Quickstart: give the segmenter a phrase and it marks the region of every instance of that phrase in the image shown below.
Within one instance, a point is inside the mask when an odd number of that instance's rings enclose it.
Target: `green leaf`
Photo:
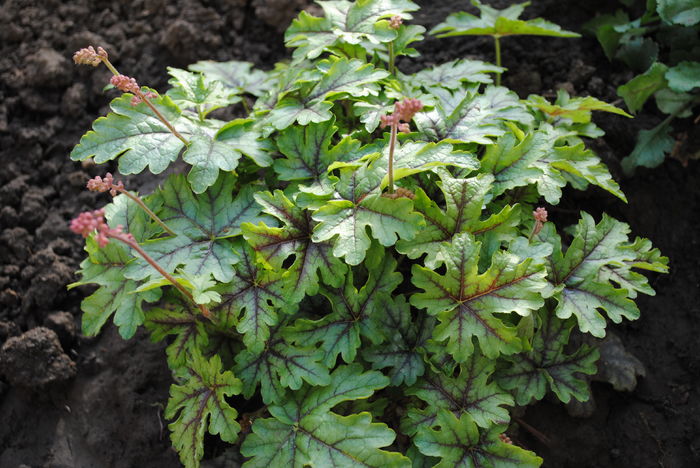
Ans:
[[[630,112],[635,113],[642,108],[647,99],[657,91],[664,88],[668,85],[665,75],[668,70],[667,66],[659,62],[655,62],[645,73],[638,75],[628,82],[617,89],[618,94],[623,98]]]
[[[537,313],[537,327],[532,344],[532,349],[521,354],[507,357],[508,364],[497,373],[497,381],[502,387],[513,391],[518,405],[526,405],[535,400],[543,399],[548,387],[552,390],[562,402],[567,403],[573,398],[580,401],[586,401],[591,396],[588,383],[581,374],[593,375],[596,371],[596,362],[599,356],[598,350],[582,344],[573,354],[566,354],[565,348],[569,342],[569,335],[576,322],[572,320],[561,320],[545,308]]]
[[[86,133],[71,153],[71,160],[80,161],[93,157],[95,162],[99,164],[119,157],[119,172],[126,175],[140,173],[147,167],[153,174],[158,174],[165,170],[171,162],[175,161],[184,146],[183,142],[173,135],[168,129],[145,104],[130,105],[132,94],[127,93],[109,103],[112,110],[107,116],[99,118],[93,123],[93,130]],[[187,138],[193,131],[194,125],[190,120],[183,117],[178,107],[166,95],[150,100],[178,131]]]
[[[526,317],[532,309],[537,309],[544,304],[540,291],[546,286],[544,267],[535,263],[530,258],[520,262],[518,257],[503,251],[495,252],[488,270],[480,274],[478,270],[480,244],[467,232],[454,237],[452,243],[444,243],[441,247],[441,254],[446,266],[447,274],[443,275],[415,264],[412,269],[412,283],[425,291],[413,294],[410,303],[416,307],[427,309],[428,314],[437,316],[440,323],[435,329],[434,338],[438,341],[448,340],[447,350],[457,362],[465,362],[474,352],[473,336],[477,338],[482,352],[489,358],[497,357],[499,353],[512,354],[520,350],[520,342],[513,327],[493,315],[514,312]]]
[[[407,394],[417,397],[427,404],[424,411],[417,411],[413,408],[409,408],[407,419],[401,423],[407,435],[414,435],[422,428],[428,428],[434,425],[440,410],[449,410],[458,417],[467,413],[479,427],[488,428],[495,424],[508,424],[510,418],[508,410],[501,406],[514,406],[514,399],[496,384],[488,381],[495,369],[495,363],[475,352],[467,361],[461,364],[456,375],[448,376],[441,372],[430,371],[414,385],[406,390]]]
[[[271,329],[270,336],[263,349],[257,352],[246,349],[236,354],[235,372],[243,382],[243,396],[248,399],[253,397],[259,383],[263,401],[267,404],[284,404],[284,388],[299,390],[304,380],[312,386],[324,386],[330,384],[330,378],[327,367],[321,363],[323,356],[323,352],[315,347],[307,346],[303,347],[294,345],[284,340],[282,336],[282,331],[286,320]]]
[[[192,355],[201,354],[209,342],[209,335],[206,328],[206,320],[199,309],[195,307],[178,292],[168,294],[166,306],[149,309],[145,324],[151,334],[151,339],[156,343],[173,334],[176,338],[166,348],[168,366],[178,374],[187,368],[188,360]]]
[[[626,289],[616,288],[610,283],[600,280],[609,278],[601,276],[601,269],[609,265],[618,270],[620,274],[629,278],[628,270],[644,250],[650,246],[636,243],[630,244],[628,238],[629,226],[605,215],[597,225],[591,216],[582,211],[580,220],[574,231],[574,238],[565,253],[562,252],[561,241],[551,224],[547,223],[538,236],[539,240],[552,244],[553,252],[548,263],[548,279],[552,285],[547,295],[552,295],[557,301],[556,316],[564,320],[573,315],[577,318],[580,330],[598,337],[605,336],[606,320],[598,311],[602,308],[613,322],[619,323],[623,317],[632,320],[639,318],[639,310]],[[652,269],[663,269],[663,260],[657,259]]]
[[[672,128],[670,124],[673,116],[669,116],[657,126],[649,130],[640,130],[637,136],[637,142],[632,152],[621,161],[621,166],[627,176],[632,175],[637,167],[643,166],[644,167],[654,168],[662,164],[666,154],[671,152],[674,146],[675,142],[674,138],[670,135]]]
[[[472,4],[480,10],[480,18],[465,12],[451,13],[446,20],[433,28],[429,33],[442,37],[446,37],[466,35],[488,35],[496,37],[515,35],[531,35],[565,37],[580,37],[579,33],[563,30],[557,25],[540,18],[525,20],[518,19],[529,2],[512,5],[505,9],[499,10],[484,4],[477,0],[472,0]]]
[[[657,0],[657,12],[664,22],[671,24],[678,24],[684,26],[692,26],[700,22],[700,7],[696,0]]]
[[[688,117],[692,115],[692,106],[696,98],[693,94],[676,92],[667,87],[656,92],[654,96],[657,106],[661,112],[678,117]]]
[[[668,82],[668,86],[674,91],[679,92],[687,92],[692,90],[697,87],[700,87],[700,63],[698,62],[683,61],[672,67],[665,73],[665,77]],[[700,4],[697,8],[700,16]]]
[[[168,72],[171,76],[168,82],[173,87],[167,91],[167,95],[171,98],[176,105],[182,109],[193,109],[197,114],[201,120],[210,112],[218,108],[224,107],[241,100],[230,92],[226,90],[220,82],[211,80],[199,73],[194,73],[172,67],[168,67]]]
[[[232,92],[236,94],[241,94],[245,93],[257,96],[261,96],[270,88],[270,82],[266,72],[252,68],[254,64],[250,62],[236,61],[217,62],[208,60],[196,62],[188,67],[191,71],[203,74],[208,80],[217,81]]]
[[[69,288],[87,284],[98,284],[100,288],[82,301],[81,308],[84,312],[82,318],[82,332],[87,336],[96,336],[100,331],[110,316],[114,315],[113,321],[118,328],[121,336],[125,339],[133,337],[138,327],[144,320],[143,301],[152,302],[160,298],[160,291],[156,289],[137,293],[138,284],[134,281],[125,278],[125,271],[135,260],[128,247],[116,240],[111,240],[104,248],[99,248],[93,236],[87,238],[85,247],[88,257],[81,263],[79,272],[80,280],[69,285]],[[126,232],[131,232],[138,242],[157,232],[150,225],[150,219],[136,203],[125,196],[119,195],[113,199],[113,203],[106,206],[106,216],[110,226],[122,225]],[[154,208],[154,204],[147,200],[150,208]]]
[[[413,18],[408,12],[417,10],[418,6],[410,0],[362,0],[357,2],[341,1],[327,1],[319,2],[324,11],[324,18],[316,17],[302,11],[297,19],[295,19],[285,33],[285,42],[288,47],[296,48],[293,55],[296,60],[304,58],[313,59],[336,46],[344,43],[349,44],[378,44],[392,41],[397,38],[397,32],[387,27],[387,23],[379,21],[399,14],[405,19]]]
[[[226,402],[226,397],[239,394],[242,387],[241,382],[229,371],[223,371],[220,357],[215,356],[208,360],[195,353],[191,358],[190,375],[183,384],[173,384],[170,388],[170,397],[164,414],[167,419],[175,420],[168,426],[171,431],[171,441],[178,452],[182,463],[188,468],[197,468],[204,453],[204,436],[205,432],[218,436],[227,443],[235,442],[241,429],[236,420],[238,412]]]
[[[399,240],[396,245],[396,250],[414,259],[426,254],[424,265],[429,268],[435,268],[442,260],[440,247],[443,242],[451,242],[455,235],[466,232],[476,235],[489,233],[496,236],[500,241],[516,234],[514,225],[518,222],[518,210],[510,206],[506,206],[498,213],[492,215],[486,219],[481,219],[485,198],[491,188],[494,179],[492,175],[481,174],[477,177],[465,179],[453,178],[446,171],[440,174],[442,182],[441,187],[447,207],[444,211],[419,188],[414,197],[415,210],[425,218],[426,226],[411,240]]]
[[[340,285],[347,269],[344,263],[332,255],[330,242],[315,242],[311,240],[314,224],[308,212],[299,208],[280,191],[276,190],[274,194],[267,192],[259,192],[254,197],[264,212],[282,221],[282,227],[270,227],[261,222],[257,226],[247,222],[242,225],[244,237],[257,253],[262,260],[275,270],[282,269],[284,263],[290,255],[295,255],[295,262],[287,269],[290,273],[290,290],[285,293],[291,302],[298,302],[306,295],[315,295],[318,291],[320,273],[325,283],[334,286]]]
[[[494,144],[488,147],[481,160],[481,172],[495,174],[493,194],[497,196],[512,188],[535,184],[539,193],[551,204],[558,204],[562,194],[561,189],[574,177],[584,188],[587,182],[598,186],[626,201],[625,197],[601,160],[581,143],[571,146],[555,146],[561,137],[550,125],[544,123],[539,130],[527,134],[520,140],[514,134],[506,134]]]
[[[442,410],[438,413],[435,426],[440,429],[422,428],[413,441],[422,454],[442,459],[434,468],[478,468],[483,467],[514,468],[539,467],[543,461],[533,453],[525,450],[515,445],[503,443],[498,437],[504,430],[504,426],[496,426],[486,430],[480,430],[469,415],[465,413],[458,418],[452,413],[446,410]]]
[[[234,151],[248,157],[257,165],[261,167],[266,167],[272,165],[272,158],[270,154],[271,146],[267,140],[261,138],[260,132],[255,127],[255,122],[250,119],[235,119],[222,126],[217,132],[216,136],[216,140],[225,143]]]
[[[493,81],[489,75],[491,73],[503,73],[505,69],[482,61],[476,60],[461,59],[448,62],[425,69],[414,74],[409,78],[412,83],[418,83],[427,88],[437,86],[452,90],[457,90],[462,88],[465,83],[484,83],[491,84]]]
[[[333,256],[344,257],[347,264],[354,265],[361,263],[372,241],[366,232],[369,226],[373,235],[384,247],[394,245],[399,237],[406,239],[413,238],[422,224],[422,217],[413,211],[413,202],[406,198],[398,198],[394,199],[382,197],[379,189],[380,181],[384,174],[362,167],[356,170],[352,168],[341,169],[340,181],[336,184],[334,198],[313,213],[312,218],[319,222],[314,231],[312,239],[314,242],[333,241]]]
[[[402,281],[402,275],[396,271],[397,264],[393,257],[382,249],[377,249],[372,252],[373,258],[380,259],[378,264],[368,268],[369,277],[364,285],[358,291],[354,285],[354,276],[352,270],[348,271],[342,289],[321,288],[321,293],[330,301],[333,311],[319,320],[301,319],[296,321],[293,327],[285,331],[285,337],[298,344],[315,344],[320,342],[324,354],[323,363],[329,368],[333,368],[340,353],[345,363],[353,363],[361,343],[361,337],[368,339],[376,345],[385,339],[373,318],[377,315],[384,313],[383,306],[392,302],[390,298],[391,293]]]
[[[219,170],[226,171],[234,171],[238,165],[241,154],[233,148],[225,143],[213,139],[207,136],[193,136],[187,149],[183,156],[184,161],[193,166],[187,177],[188,181],[192,187],[192,191],[197,194],[203,193],[207,188],[215,183],[219,175]]]
[[[199,195],[194,195],[183,175],[172,175],[154,195],[163,202],[157,214],[178,236],[154,239],[143,244],[142,248],[165,270],[170,273],[180,266],[183,272],[190,275],[213,275],[216,280],[228,283],[233,277],[233,265],[239,260],[230,237],[240,234],[240,225],[244,222],[254,222],[265,219],[253,197],[254,186],[248,185],[233,198],[235,178],[229,174],[222,174],[214,185],[204,193]],[[143,260],[137,260],[126,273],[127,278],[138,280],[150,277],[160,279],[160,274]]]
[[[372,363],[372,369],[384,369],[389,368],[388,375],[391,380],[391,386],[412,385],[416,382],[417,378],[424,374],[425,368],[422,351],[425,344],[432,335],[435,320],[422,313],[414,320],[411,314],[410,306],[402,294],[391,298],[383,295],[376,299],[380,301],[378,309],[383,312],[372,317],[384,338],[384,342],[378,345],[366,347],[362,354],[363,358]]]
[[[461,151],[453,151],[453,146],[443,142],[437,143],[409,142],[395,146],[394,157],[394,180],[397,181],[403,178],[442,167],[451,166],[469,170],[476,170],[480,167],[478,161],[473,154]],[[378,173],[386,174],[382,180],[380,187],[385,188],[388,184],[388,165],[390,149],[388,143],[384,148],[381,156],[373,161],[370,165],[369,170]]]
[[[611,104],[601,101],[591,96],[570,98],[569,94],[564,90],[559,90],[556,102],[551,105],[543,96],[533,95],[529,96],[526,102],[530,106],[540,110],[548,116],[554,118],[563,118],[571,120],[574,123],[587,123],[591,121],[591,115],[592,111],[604,111],[632,118],[632,116]]]
[[[419,113],[414,117],[419,130],[424,137],[433,141],[443,140],[449,143],[467,143],[490,144],[492,141],[491,137],[498,137],[507,132],[503,121],[513,121],[528,125],[533,121],[533,117],[519,101],[517,95],[506,88],[489,86],[482,95],[472,91],[459,91],[454,94],[449,93],[441,97],[440,101],[432,111]]]
[[[657,248],[653,248],[650,240],[637,237],[633,243],[621,246],[620,249],[629,252],[629,259],[625,260],[618,264],[604,266],[599,270],[598,281],[604,282],[611,281],[617,284],[621,287],[627,290],[628,297],[632,299],[636,298],[638,292],[653,296],[655,292],[648,282],[647,278],[631,268],[635,268],[662,273],[668,273],[668,258],[663,256]]]
[[[288,393],[284,404],[268,406],[268,410],[273,417],[256,419],[249,434],[241,445],[241,453],[250,459],[244,464],[245,468],[289,467],[300,468],[305,466],[384,467],[410,467],[410,461],[401,454],[380,449],[393,443],[396,434],[384,424],[372,423],[370,413],[352,414],[348,416],[340,416],[330,410],[340,402],[367,398],[388,384],[388,379],[376,371],[363,372],[360,365],[338,367],[331,375],[331,383],[323,387],[305,387],[293,396]]]
[[[245,346],[252,352],[261,352],[270,336],[270,327],[276,325],[279,319],[277,310],[286,305],[291,306],[286,296],[289,285],[283,269],[269,270],[263,269],[256,263],[254,250],[248,245],[242,242],[236,246],[241,260],[234,266],[235,274],[230,282],[219,285],[214,290],[221,295],[222,301],[211,311],[226,328],[235,326],[238,332],[242,334]],[[284,307],[288,313],[293,313],[293,307]]]
[[[338,129],[335,125],[335,119],[331,117],[328,121],[303,127],[297,126],[290,127],[282,132],[276,141],[279,151],[286,157],[275,161],[274,168],[281,180],[290,181],[299,180],[309,182],[313,190],[327,193],[331,192],[331,183],[327,172],[330,165],[339,161],[343,162],[358,159],[366,153],[360,149],[360,142],[348,136],[344,137],[340,142],[332,146],[332,140]]]
[[[388,72],[376,68],[372,65],[356,59],[331,57],[318,63],[317,66],[322,72],[320,79],[311,85],[303,86],[298,96],[290,95],[284,96],[266,117],[266,121],[279,130],[285,129],[296,122],[303,126],[312,123],[318,123],[330,120],[332,116],[330,109],[332,105],[331,101],[344,96],[359,97],[378,94],[379,90],[378,81],[388,76]]]

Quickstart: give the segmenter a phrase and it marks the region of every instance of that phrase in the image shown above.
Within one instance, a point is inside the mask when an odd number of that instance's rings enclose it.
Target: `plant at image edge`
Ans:
[[[636,293],[655,293],[637,269],[665,273],[667,261],[646,239],[629,239],[629,226],[605,215],[597,222],[587,213],[563,238],[540,201],[556,206],[567,183],[580,190],[592,184],[625,198],[599,158],[580,139],[601,132],[590,120],[591,110],[622,111],[594,99],[561,97],[554,105],[535,95],[524,102],[508,89],[493,85],[491,75],[503,69],[484,62],[461,59],[407,75],[396,69],[395,57],[417,55],[408,45],[422,37],[424,27],[406,24],[418,6],[407,0],[323,1],[323,18],[302,12],[286,32],[286,43],[295,49],[291,62],[264,73],[243,62],[197,62],[188,70],[170,69],[172,88],[162,96],[127,77],[112,79],[124,94],[111,102],[112,113],[97,120],[70,155],[74,160],[117,161],[121,174],[160,173],[181,156],[189,173],[170,175],[154,193],[139,197],[109,175],[89,181],[90,190],[110,191],[114,199],[102,210],[84,214],[73,223],[73,230],[88,237],[78,284],[98,284],[97,290],[83,301],[83,332],[95,336],[111,317],[125,339],[144,324],[155,341],[167,340],[167,360],[175,378],[166,410],[172,441],[186,467],[200,466],[207,432],[229,443],[245,458],[244,466],[539,466],[542,460],[506,437],[512,407],[542,399],[550,389],[563,402],[590,396],[586,376],[596,372],[597,349],[586,345],[571,350],[569,335],[577,330],[603,337],[608,320],[637,319]],[[226,123],[208,116],[212,110],[241,102],[247,116]],[[87,48],[76,54],[76,63],[106,64],[106,51]]]

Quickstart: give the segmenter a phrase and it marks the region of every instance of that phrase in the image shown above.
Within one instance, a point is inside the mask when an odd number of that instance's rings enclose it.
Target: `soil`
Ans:
[[[112,95],[101,91],[108,78],[106,70],[72,66],[71,52],[90,44],[105,46],[117,66],[153,88],[167,88],[166,66],[183,67],[196,60],[247,60],[267,69],[286,56],[281,32],[305,1],[230,0],[223,2],[203,0],[138,0],[122,3],[98,1],[6,0],[0,7],[0,318],[0,467],[179,467],[162,414],[171,380],[161,344],[151,344],[144,332],[125,342],[111,325],[98,337],[90,339],[79,334],[80,302],[90,288],[66,289],[83,257],[81,240],[67,230],[67,221],[77,213],[104,204],[106,199],[83,190],[85,180],[106,170],[70,162],[67,154],[96,117],[105,114]],[[607,136],[591,143],[619,181],[630,202],[626,205],[597,190],[566,191],[563,205],[552,208],[551,217],[573,222],[575,210],[584,209],[598,217],[604,211],[630,224],[634,234],[650,238],[671,260],[671,274],[651,277],[658,296],[638,298],[642,319],[614,327],[625,346],[647,370],[633,392],[617,392],[608,383],[593,383],[595,406],[588,418],[571,418],[564,406],[547,401],[526,409],[515,441],[541,454],[547,467],[688,467],[700,465],[700,320],[698,253],[700,167],[693,160],[685,168],[675,159],[625,180],[619,172],[619,159],[630,153],[637,130],[653,125],[660,118],[648,107],[635,121],[606,115],[595,117]],[[594,38],[575,39],[508,38],[503,41],[506,84],[521,94],[537,93],[552,97],[559,87],[578,95],[592,95],[611,102],[617,99],[614,89],[632,76],[620,66],[608,62]],[[417,46],[424,53],[420,66],[465,57],[491,60],[492,44],[487,38],[437,40],[430,38]],[[616,7],[605,2],[565,2],[539,0],[528,11],[528,16],[541,16],[574,31],[595,14]],[[463,3],[425,1],[415,22],[431,27]],[[398,66],[406,72],[418,67],[414,61],[401,60]]]

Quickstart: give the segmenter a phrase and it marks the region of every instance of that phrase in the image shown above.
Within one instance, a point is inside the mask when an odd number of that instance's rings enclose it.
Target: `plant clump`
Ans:
[[[254,70],[247,62],[199,62],[184,70],[169,68],[171,89],[160,95],[119,74],[103,53],[90,47],[76,53],[76,63],[107,66],[114,72],[113,84],[125,94],[112,100],[110,114],[97,120],[70,155],[73,160],[116,161],[121,174],[160,173],[181,158],[188,171],[169,175],[153,193],[139,197],[110,174],[88,181],[88,189],[113,195],[104,209],[80,214],[71,228],[86,238],[87,257],[81,265],[79,284],[97,284],[95,292],[83,301],[83,333],[95,336],[111,318],[125,339],[144,325],[155,341],[167,340],[167,361],[174,376],[166,411],[173,444],[186,467],[197,467],[204,455],[205,433],[219,437],[244,455],[246,467],[290,466],[539,466],[543,460],[521,446],[512,428],[511,411],[552,394],[563,402],[590,398],[586,376],[595,373],[598,352],[593,345],[574,346],[569,338],[574,332],[603,337],[609,322],[638,318],[637,293],[655,293],[639,270],[666,272],[667,259],[645,239],[629,237],[629,226],[604,214],[598,221],[584,211],[573,229],[554,224],[563,188],[596,186],[624,200],[624,195],[600,159],[585,144],[583,138],[603,133],[591,120],[591,111],[625,112],[595,99],[561,95],[553,104],[536,95],[524,101],[493,81],[504,69],[479,60],[455,60],[406,75],[396,67],[395,58],[419,55],[410,45],[423,38],[424,27],[409,23],[418,6],[410,0],[320,1],[323,17],[302,12],[285,33],[285,41],[294,51],[290,60],[269,71]],[[501,36],[505,27],[520,26],[518,9],[482,11]],[[226,122],[208,116],[212,109],[236,105],[242,117]],[[561,37],[558,27],[540,21],[532,26]]]

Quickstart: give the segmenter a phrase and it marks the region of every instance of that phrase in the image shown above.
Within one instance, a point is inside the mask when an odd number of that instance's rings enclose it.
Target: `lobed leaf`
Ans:
[[[440,323],[435,329],[434,338],[438,341],[448,340],[447,350],[457,362],[465,362],[474,352],[473,336],[477,338],[482,352],[489,358],[497,357],[499,353],[512,354],[520,350],[520,343],[515,328],[495,317],[494,314],[515,312],[526,317],[531,310],[541,307],[543,303],[540,290],[546,286],[544,266],[527,259],[521,262],[517,256],[501,251],[494,253],[489,269],[480,275],[478,270],[480,243],[475,241],[471,234],[463,233],[453,237],[452,244],[444,243],[441,247],[441,254],[447,270],[445,276],[415,264],[412,269],[412,283],[425,291],[411,295],[411,305],[427,309],[428,314],[437,316]]]
[[[385,425],[371,422],[370,413],[352,414],[348,416],[340,416],[331,411],[332,407],[341,402],[367,398],[375,391],[387,385],[389,380],[376,371],[362,372],[361,365],[342,366],[333,371],[330,384],[323,387],[307,387],[285,399],[287,403],[268,407],[272,418],[257,418],[241,447],[242,454],[251,458],[244,464],[245,468],[280,466],[300,468],[308,466],[410,467],[410,461],[401,454],[382,450],[394,441],[395,433]]]
[[[238,412],[226,402],[226,397],[239,394],[241,390],[241,382],[229,371],[223,371],[220,356],[214,356],[208,360],[197,353],[190,357],[189,376],[183,384],[172,384],[170,388],[170,397],[164,414],[167,419],[175,420],[168,426],[171,431],[171,440],[179,455],[182,463],[188,468],[198,468],[204,453],[204,432],[219,436],[223,440],[230,443],[235,442],[241,427],[236,421]]]
[[[599,354],[596,349],[583,345],[570,355],[565,352],[565,348],[569,342],[569,335],[575,324],[572,320],[561,320],[545,308],[537,313],[538,323],[531,349],[521,354],[507,357],[508,365],[499,371],[496,378],[499,385],[513,392],[519,405],[527,405],[533,401],[544,398],[547,388],[551,389],[563,403],[568,403],[572,397],[580,401],[586,401],[591,396],[588,383],[581,374],[593,375],[596,371],[596,362]]]

